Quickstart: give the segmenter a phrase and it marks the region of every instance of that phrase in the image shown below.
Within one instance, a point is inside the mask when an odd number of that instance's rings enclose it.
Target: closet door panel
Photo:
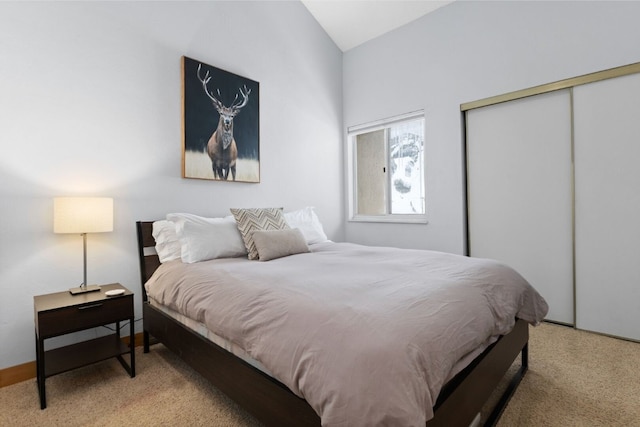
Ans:
[[[574,93],[576,212],[576,319],[578,328],[640,340],[640,75],[635,74],[576,87]]]
[[[551,307],[546,319],[569,324],[574,324],[571,143],[571,115],[569,90],[563,90],[467,111],[467,157],[469,249],[470,256],[497,259],[516,269],[543,295]]]

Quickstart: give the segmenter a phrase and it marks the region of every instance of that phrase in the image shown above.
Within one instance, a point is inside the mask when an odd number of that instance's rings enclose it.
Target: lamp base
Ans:
[[[69,289],[69,292],[73,295],[81,294],[89,292],[100,291],[100,286],[96,285],[89,285],[85,286],[82,286]]]

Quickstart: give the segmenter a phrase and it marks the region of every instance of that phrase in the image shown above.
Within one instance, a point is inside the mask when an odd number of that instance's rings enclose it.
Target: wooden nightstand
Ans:
[[[131,377],[135,377],[134,307],[133,300],[133,293],[118,283],[101,286],[100,292],[91,292],[72,296],[68,291],[42,295],[34,297],[34,306],[37,367],[37,380],[41,409],[46,408],[45,378],[113,357],[117,358]],[[44,349],[44,339],[105,325],[115,323],[115,333],[102,337],[46,351]],[[130,337],[130,346],[125,345],[120,338],[120,321],[129,321]],[[112,297],[105,296],[105,291],[124,288],[125,294]],[[130,353],[130,361],[128,365],[122,355]]]

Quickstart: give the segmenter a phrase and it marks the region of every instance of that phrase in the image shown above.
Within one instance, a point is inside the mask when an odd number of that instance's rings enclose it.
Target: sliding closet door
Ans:
[[[570,91],[564,90],[480,108],[468,111],[466,119],[467,132],[469,252],[471,256],[497,259],[515,268],[543,295],[551,307],[547,319],[568,324],[574,324],[572,220],[571,128]]]
[[[635,73],[574,88],[576,211],[576,321],[579,328],[633,339],[640,340],[640,75]]]

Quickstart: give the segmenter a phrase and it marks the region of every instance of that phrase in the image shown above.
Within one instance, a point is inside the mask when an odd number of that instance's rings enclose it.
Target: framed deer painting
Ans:
[[[224,181],[260,182],[259,109],[259,83],[193,59],[182,56],[183,109],[183,138],[182,173],[184,178],[191,178]]]

